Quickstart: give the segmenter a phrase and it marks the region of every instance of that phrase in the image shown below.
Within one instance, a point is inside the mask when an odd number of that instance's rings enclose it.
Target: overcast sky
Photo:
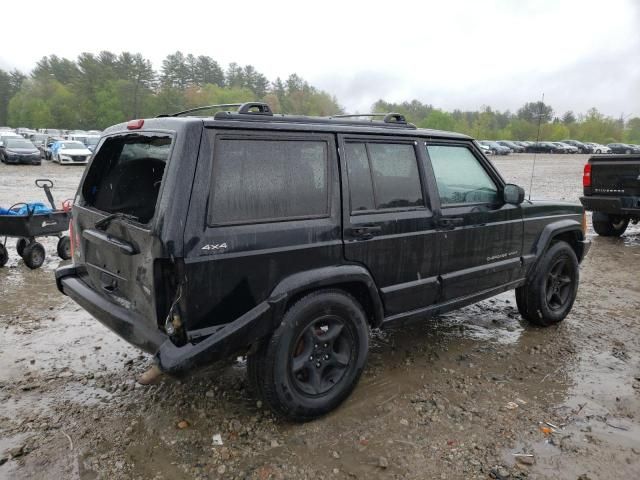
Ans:
[[[0,67],[30,71],[37,59],[52,54],[74,59],[80,52],[121,51],[141,52],[158,70],[165,55],[175,51],[211,56],[224,65],[233,62],[253,65],[272,80],[296,72],[314,85],[336,95],[341,105],[350,111],[367,111],[378,98],[394,101],[417,99],[444,109],[478,109],[485,104],[501,110],[516,109],[526,102],[538,100],[543,93],[558,115],[570,109],[581,113],[594,106],[607,115],[640,115],[640,0],[551,0],[529,1],[509,0],[375,1],[326,0],[288,1],[211,1],[77,0],[37,1],[4,3],[0,13],[2,24],[0,46]]]

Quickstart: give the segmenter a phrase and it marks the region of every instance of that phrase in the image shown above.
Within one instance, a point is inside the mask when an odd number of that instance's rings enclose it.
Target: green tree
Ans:
[[[567,125],[575,123],[576,121],[577,120],[573,111],[570,110],[566,112],[565,113],[562,118],[562,122]]]
[[[524,120],[537,123],[539,118],[542,123],[545,123],[551,121],[553,117],[553,111],[552,107],[540,101],[535,102],[528,102],[518,110],[517,117]]]
[[[624,137],[625,141],[629,143],[636,144],[640,144],[640,117],[635,117],[628,120]]]
[[[421,121],[418,124],[419,127],[424,128],[429,128],[433,129],[449,131],[453,131],[456,127],[456,121],[453,116],[449,113],[436,109],[434,109]]]

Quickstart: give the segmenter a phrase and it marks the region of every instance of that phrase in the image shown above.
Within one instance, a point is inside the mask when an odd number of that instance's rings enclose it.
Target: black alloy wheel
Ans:
[[[354,340],[345,326],[343,320],[335,315],[326,315],[318,318],[300,334],[291,353],[291,358],[289,369],[292,382],[301,393],[308,395],[321,395],[326,393],[334,387],[343,377],[350,364],[352,352],[354,348]]]
[[[560,257],[555,263],[548,272],[545,291],[547,304],[552,310],[557,311],[563,309],[571,299],[572,284],[575,280],[572,267],[567,257]]]
[[[252,390],[261,397],[270,408],[280,415],[294,421],[306,421],[322,416],[335,408],[347,398],[356,385],[364,369],[368,353],[369,329],[366,314],[358,301],[346,291],[327,289],[313,292],[301,298],[287,309],[280,324],[270,337],[263,339],[247,357],[247,373]]]
[[[557,241],[550,246],[540,259],[531,276],[523,286],[516,288],[516,301],[518,309],[524,319],[537,326],[548,326],[563,321],[572,309],[577,293],[579,282],[579,264],[576,254],[571,246],[563,241]]]

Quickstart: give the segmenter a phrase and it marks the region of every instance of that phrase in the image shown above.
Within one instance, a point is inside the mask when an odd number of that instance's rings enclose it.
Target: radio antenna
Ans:
[[[544,93],[543,91],[541,103],[539,104],[538,119],[538,126],[537,131],[536,144],[539,143],[541,124],[542,113],[542,109],[544,105]],[[534,150],[534,155],[531,173],[529,193],[528,201],[532,200],[531,199],[531,195],[534,175],[537,156],[537,149]]]

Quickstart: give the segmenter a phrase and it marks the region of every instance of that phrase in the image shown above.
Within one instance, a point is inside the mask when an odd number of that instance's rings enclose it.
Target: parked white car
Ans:
[[[477,143],[477,145],[485,155],[492,155],[493,153],[493,152],[489,146],[481,143]]]
[[[598,154],[606,154],[611,153],[611,149],[609,147],[596,143],[590,142],[586,144],[590,146],[593,148],[593,153]]]
[[[84,144],[78,141],[70,141],[62,140],[54,143],[51,148],[52,155],[51,157],[53,161],[62,164],[77,164],[82,165],[87,164],[90,157],[91,157],[92,153]]]

